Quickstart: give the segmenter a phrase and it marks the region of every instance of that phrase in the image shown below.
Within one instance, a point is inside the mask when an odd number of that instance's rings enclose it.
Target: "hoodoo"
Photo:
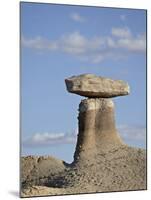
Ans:
[[[74,162],[80,162],[81,160],[86,162],[87,158],[94,162],[97,154],[102,152],[106,152],[112,149],[119,148],[120,145],[124,145],[116,129],[114,114],[114,103],[110,97],[122,96],[129,94],[129,88],[128,84],[123,81],[119,80],[113,80],[106,78],[100,77],[90,74],[82,74],[84,75],[74,76],[65,80],[67,88],[69,92],[77,94],[88,97],[88,98],[82,100],[79,106],[79,116],[78,118],[79,122],[79,126],[78,139],[76,149],[74,156]]]
[[[75,162],[81,159],[87,159],[88,158],[94,161],[94,157],[100,152],[106,152],[111,149],[117,147],[124,144],[123,143],[119,135],[117,132],[115,123],[114,112],[114,104],[112,100],[111,99],[99,98],[90,98],[82,100],[79,106],[79,129],[78,138],[74,159]]]
[[[84,75],[74,76],[65,80],[67,89],[69,92],[87,97],[79,104],[78,127],[78,131],[77,142],[74,157],[74,161],[70,164],[58,160],[51,157],[28,157],[22,158],[22,197],[35,196],[50,195],[69,194],[86,193],[133,190],[141,190],[146,189],[146,151],[143,149],[127,146],[121,139],[116,127],[114,112],[114,104],[111,98],[119,96],[128,95],[130,91],[128,84],[120,80],[114,80],[90,74],[82,74]]]

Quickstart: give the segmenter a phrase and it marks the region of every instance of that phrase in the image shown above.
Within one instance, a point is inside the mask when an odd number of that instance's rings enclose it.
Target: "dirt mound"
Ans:
[[[21,160],[21,184],[22,188],[26,187],[30,185],[40,185],[47,182],[49,178],[49,181],[55,177],[56,175],[65,170],[66,166],[66,164],[64,161],[54,158],[50,156],[29,156],[25,157],[22,157]]]
[[[87,162],[79,165],[78,163],[71,165],[59,174],[55,174],[54,181],[48,181],[38,186],[33,185],[23,189],[22,192],[22,197],[34,196],[49,195],[71,194],[82,193],[104,192],[111,191],[139,190],[146,189],[146,155],[145,151],[141,149],[132,148],[125,145],[121,145],[121,147],[113,150],[109,152],[97,155],[95,163]],[[56,181],[56,178],[63,183],[59,185]]]

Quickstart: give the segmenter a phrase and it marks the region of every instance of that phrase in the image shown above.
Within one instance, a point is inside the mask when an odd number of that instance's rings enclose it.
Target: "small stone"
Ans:
[[[84,74],[77,76],[73,76],[69,78],[65,79],[65,81],[68,92],[77,94],[83,96],[93,98],[109,98],[119,96],[128,95],[130,92],[129,85],[125,82],[121,80],[114,80],[107,78],[102,77],[91,74]]]

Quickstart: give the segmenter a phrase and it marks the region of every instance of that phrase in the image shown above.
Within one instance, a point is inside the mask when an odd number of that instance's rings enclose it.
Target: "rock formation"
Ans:
[[[74,76],[70,78],[65,79],[67,90],[72,93],[79,94],[90,98],[82,100],[79,106],[79,128],[78,139],[76,149],[74,156],[74,163],[82,159],[82,160],[86,162],[88,158],[95,163],[95,158],[98,153],[102,152],[106,152],[114,148],[119,148],[123,143],[116,129],[114,114],[114,104],[110,97],[120,96],[129,94],[129,86],[124,81],[118,80],[113,80],[106,78],[100,77],[90,74],[82,74],[84,75]]]
[[[49,181],[49,182],[56,177],[59,173],[64,171],[66,167],[65,162],[62,161],[52,157],[53,156],[28,156],[26,157],[22,157],[21,160],[21,179],[22,187],[25,187],[29,185],[46,185],[47,182]]]
[[[23,179],[26,186],[31,186],[22,189],[22,197],[33,196],[50,195],[69,194],[84,193],[116,191],[137,190],[141,190],[146,189],[146,153],[144,149],[130,147],[123,142],[116,128],[114,113],[114,104],[111,97],[121,96],[129,94],[129,86],[123,81],[113,80],[89,74],[83,74],[85,75],[75,76],[65,80],[67,89],[69,92],[81,95],[82,96],[88,97],[81,101],[79,106],[78,127],[78,135],[76,149],[74,155],[74,161],[70,164],[52,159],[47,159],[43,162],[42,158],[40,163],[40,158],[36,159],[36,167],[31,169],[28,173],[24,173]],[[58,165],[58,169],[56,170],[57,166],[54,167],[54,163]],[[37,176],[36,181],[32,181]],[[48,161],[52,160],[52,164]],[[30,177],[29,182],[27,177]],[[29,161],[26,162],[30,165]]]
[[[79,130],[77,143],[76,150],[74,156],[74,162],[76,162],[80,160],[81,159],[86,161],[88,157],[89,159],[89,163],[91,159],[94,163],[94,157],[100,152],[106,152],[111,149],[123,145],[123,143],[116,129],[114,115],[114,104],[112,100],[111,99],[99,98],[90,98],[82,100],[79,106]]]
[[[73,168],[76,172],[74,178],[68,177],[68,182],[74,182],[74,187],[79,184],[79,179],[77,179],[77,173],[81,178],[86,191],[97,191],[113,191],[142,189],[146,187],[145,168],[146,163],[145,160],[145,151],[127,146],[122,140],[116,128],[114,113],[114,104],[110,97],[122,96],[129,94],[129,86],[123,81],[113,80],[104,78],[89,74],[83,74],[85,75],[75,76],[65,80],[68,92],[79,94],[89,98],[82,100],[79,106],[79,114],[78,118],[79,122],[78,136],[75,154],[74,155],[74,161],[72,164]],[[136,172],[136,177],[132,179],[132,178]],[[140,168],[138,170],[138,163],[140,164]]]
[[[93,97],[96,98],[108,98],[112,97],[121,96],[129,94],[129,88],[128,84],[121,80],[113,80],[108,78],[100,77],[96,76],[92,74],[82,74],[84,75],[75,76],[65,79],[67,90],[72,93],[78,94],[82,96],[93,98]]]

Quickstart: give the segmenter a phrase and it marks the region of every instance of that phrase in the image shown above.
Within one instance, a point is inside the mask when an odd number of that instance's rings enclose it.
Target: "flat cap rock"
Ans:
[[[69,78],[65,79],[65,81],[68,92],[77,94],[83,96],[93,98],[109,98],[119,96],[128,95],[130,91],[129,86],[127,83],[121,80],[114,80],[107,78],[102,77],[91,74],[84,74],[77,76],[73,76]]]

